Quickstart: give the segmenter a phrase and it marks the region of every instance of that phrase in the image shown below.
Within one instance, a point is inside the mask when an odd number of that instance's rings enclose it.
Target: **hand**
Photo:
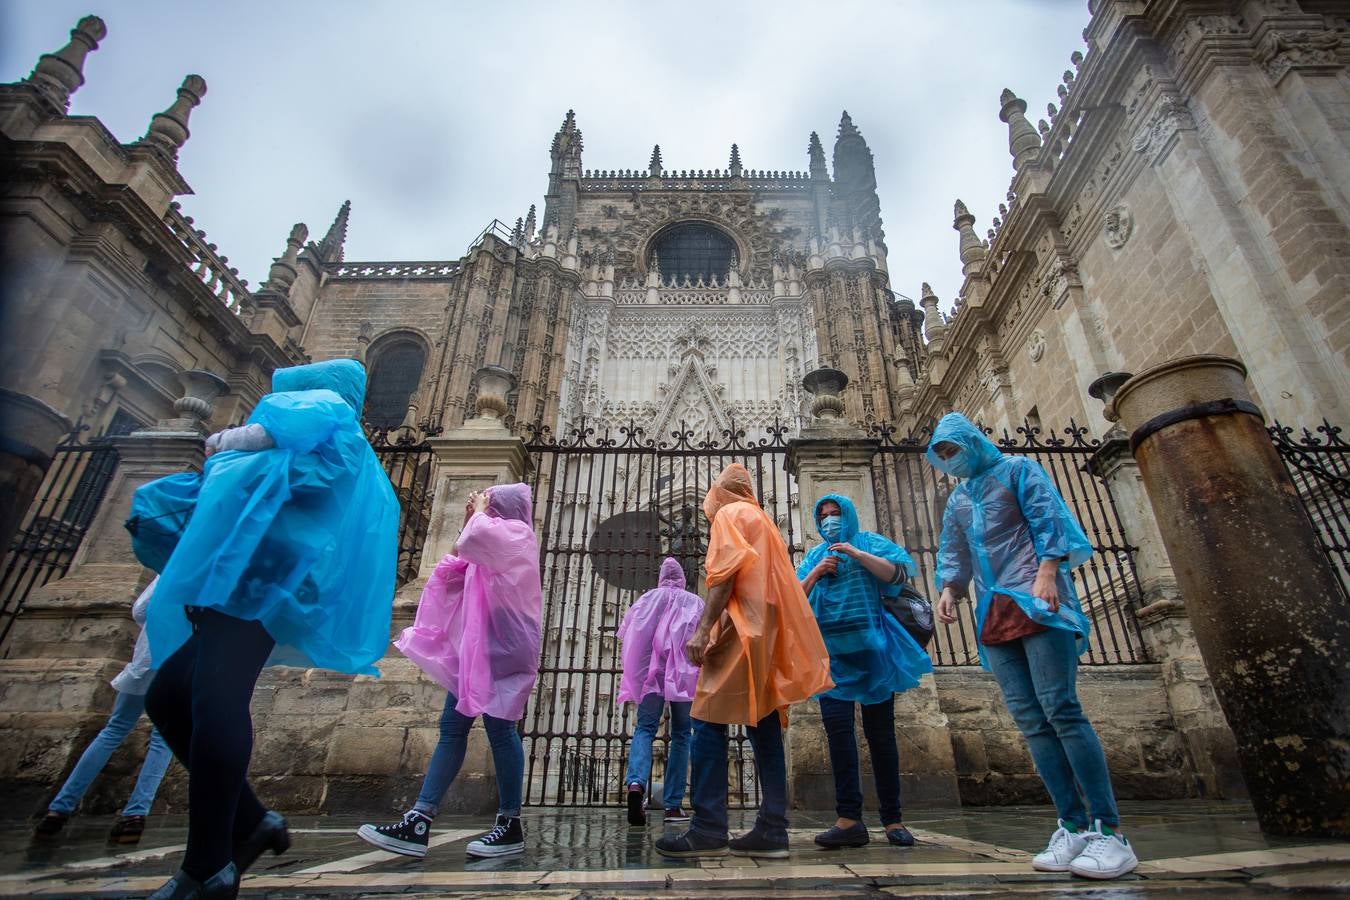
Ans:
[[[837,557],[831,556],[826,556],[815,568],[813,573],[817,578],[833,576],[837,574],[839,561]]]
[[[958,620],[956,611],[957,599],[953,590],[949,587],[944,587],[937,606],[936,613],[938,620],[944,624],[953,624]]]
[[[1050,612],[1054,613],[1058,611],[1060,603],[1057,582],[1058,563],[1054,560],[1042,561],[1039,567],[1032,591],[1032,595],[1045,601]]]
[[[214,454],[219,451],[219,441],[221,432],[216,432],[206,438],[204,444],[204,454],[205,458],[209,458]]]
[[[837,552],[854,559],[859,559],[861,552],[858,548],[847,542],[838,542],[830,545],[829,550],[833,552]]]
[[[710,642],[710,631],[700,626],[690,638],[685,647],[685,654],[691,664],[701,667],[704,661],[707,649]]]
[[[478,513],[482,513],[487,510],[490,501],[488,493],[485,491],[480,492],[475,492],[470,495],[470,505],[473,512]]]

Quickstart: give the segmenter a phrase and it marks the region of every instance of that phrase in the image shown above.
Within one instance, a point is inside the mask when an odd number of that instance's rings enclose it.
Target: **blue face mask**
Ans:
[[[842,533],[842,517],[839,515],[827,515],[821,519],[819,527],[822,535],[828,540],[834,542],[839,540]]]
[[[960,478],[972,478],[974,466],[973,456],[968,450],[962,449],[954,456],[949,459],[940,461],[938,468],[950,475]]]

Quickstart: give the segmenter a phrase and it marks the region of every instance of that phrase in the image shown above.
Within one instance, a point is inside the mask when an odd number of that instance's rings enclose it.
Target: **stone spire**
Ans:
[[[569,109],[559,130],[555,135],[550,152],[552,164],[551,174],[565,178],[579,178],[581,174],[581,158],[583,147],[582,132],[577,128],[574,111]]]
[[[649,173],[651,177],[662,177],[663,168],[661,154],[659,144],[655,144],[649,162]]]
[[[936,354],[941,353],[947,327],[938,308],[939,300],[928,283],[922,283],[920,304],[924,311],[924,332],[929,344],[930,352]]]
[[[351,206],[351,200],[346,200],[341,206],[334,221],[318,246],[318,253],[322,261],[326,263],[335,263],[343,260],[345,242]]]
[[[825,154],[817,132],[813,131],[810,136],[808,147],[810,176],[812,180],[828,180],[829,176],[826,164]]]
[[[287,240],[287,246],[282,256],[275,259],[263,288],[271,289],[284,296],[288,295],[291,287],[297,276],[297,263],[300,250],[308,235],[308,227],[302,223],[297,223],[293,227]]]
[[[880,203],[876,191],[876,182],[873,155],[848,113],[843,111],[833,152],[834,194],[845,203],[847,212],[845,226],[859,226],[864,233],[875,233],[880,247],[884,251],[884,235],[881,230]]]
[[[1041,146],[1041,140],[1036,130],[1027,119],[1025,113],[1028,105],[1010,90],[1005,88],[1000,97],[1001,107],[999,118],[1009,126],[1009,147],[1013,160],[1014,169],[1019,172],[1032,160]]]
[[[537,223],[537,213],[535,204],[531,204],[526,215],[524,223],[524,237],[527,242],[531,242],[534,240]]]
[[[728,173],[729,177],[734,178],[742,177],[743,171],[742,162],[737,144],[733,143],[731,149]]]
[[[70,33],[71,40],[58,51],[42,55],[26,81],[39,89],[44,97],[65,113],[69,107],[70,97],[84,82],[83,67],[87,54],[97,49],[99,43],[107,34],[105,23],[99,17],[90,15],[81,19]]]
[[[960,233],[960,255],[963,265],[963,274],[969,274],[972,269],[982,263],[986,257],[986,250],[973,229],[975,218],[961,200],[957,199],[955,203],[953,228]]]
[[[188,124],[190,113],[199,104],[207,89],[206,81],[197,75],[187,75],[178,90],[177,98],[169,108],[153,116],[148,131],[139,143],[150,145],[162,151],[171,159],[176,161],[179,151],[190,135]]]

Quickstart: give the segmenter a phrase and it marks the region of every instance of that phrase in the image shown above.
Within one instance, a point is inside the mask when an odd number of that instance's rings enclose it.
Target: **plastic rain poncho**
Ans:
[[[649,694],[659,694],[667,701],[693,701],[699,669],[690,663],[685,653],[685,646],[695,630],[704,610],[704,600],[687,590],[685,573],[679,561],[668,556],[662,563],[657,587],[641,595],[628,610],[618,630],[622,647],[621,656],[623,672],[616,703],[628,701],[639,703]]]
[[[922,675],[932,671],[931,660],[926,652],[882,606],[880,595],[897,596],[901,586],[879,581],[857,561],[828,549],[832,543],[843,542],[902,567],[910,578],[917,574],[915,563],[905,550],[878,533],[860,531],[856,508],[850,499],[838,494],[826,494],[815,503],[815,520],[819,531],[819,508],[829,500],[840,506],[842,525],[838,541],[827,540],[811,549],[796,571],[801,581],[829,554],[839,558],[836,575],[819,578],[808,597],[830,657],[830,675],[836,687],[824,694],[834,699],[875,704],[917,685]]]
[[[438,565],[422,594],[413,626],[404,630],[394,646],[458,700],[455,709],[468,717],[483,714],[510,721],[520,720],[537,677],[541,645],[541,610],[540,551],[533,524],[530,488],[523,483],[489,487],[487,512],[472,514],[458,537],[455,555],[447,555]]]
[[[723,471],[705,496],[703,511],[712,524],[705,564],[709,588],[734,578],[734,586],[721,619],[713,626],[692,709],[693,717],[710,723],[754,725],[776,709],[786,724],[786,707],[834,687],[829,675],[829,656],[778,529],[755,499],[748,470],[735,462]]]
[[[1079,604],[1070,571],[1090,559],[1092,545],[1042,466],[1027,457],[1005,455],[963,415],[951,413],[939,420],[926,454],[929,462],[940,471],[963,479],[948,499],[944,514],[936,571],[937,586],[951,585],[961,595],[973,576],[976,596],[976,634],[981,636],[992,595],[998,593],[1010,597],[1026,615],[1038,624],[1075,632],[1081,654],[1091,627]],[[1031,595],[1040,560],[1061,559],[1056,579],[1060,603],[1058,612],[1051,612],[1046,601]],[[958,455],[944,462],[932,448],[943,441],[960,447]],[[979,650],[982,663],[987,667],[982,643]]]
[[[358,423],[367,377],[357,361],[342,359],[276,370],[272,379],[273,392],[262,397],[248,421],[264,428],[276,446],[271,450],[218,452],[206,460],[194,511],[163,570],[146,615],[151,656],[164,662],[191,634],[184,606],[208,607],[240,619],[259,621],[277,644],[268,664],[324,668],[346,673],[379,674],[374,665],[387,649],[395,581],[399,508],[390,483]],[[187,495],[183,476],[170,476],[168,487],[152,481],[136,493],[147,516]]]

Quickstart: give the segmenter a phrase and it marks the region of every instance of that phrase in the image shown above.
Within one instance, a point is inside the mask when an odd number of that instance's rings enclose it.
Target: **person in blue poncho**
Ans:
[[[895,596],[905,581],[918,573],[908,552],[878,533],[861,531],[853,501],[839,494],[826,494],[815,503],[815,524],[825,542],[810,549],[797,571],[828,650],[834,688],[818,696],[835,782],[837,823],[814,840],[827,849],[863,846],[869,842],[868,830],[861,820],[863,802],[854,725],[854,705],[859,704],[872,762],[883,826],[890,845],[912,846],[915,838],[902,823],[899,756],[895,736],[894,694],[916,686],[923,674],[933,669],[927,653],[881,605],[880,594]]]
[[[280,854],[290,845],[283,818],[263,808],[245,780],[252,749],[251,696],[261,669],[268,663],[324,668],[346,673],[373,673],[388,644],[395,577],[399,508],[389,482],[358,423],[367,378],[360,362],[342,359],[278,370],[246,425],[211,436],[199,484],[181,474],[147,484],[138,491],[132,509],[146,527],[133,532],[144,546],[156,523],[179,515],[195,492],[195,508],[167,558],[146,617],[152,657],[163,662],[147,696],[147,711],[172,751],[189,771],[189,831],[181,870],[152,896],[155,900],[235,897],[241,875],[266,849]],[[142,562],[158,564],[166,547],[137,547]]]
[[[1130,844],[1118,830],[1119,818],[1103,748],[1076,695],[1076,658],[1085,649],[1090,624],[1080,609],[1070,570],[1086,562],[1094,550],[1043,467],[1027,457],[1005,455],[966,417],[951,412],[937,423],[926,456],[935,469],[962,480],[947,500],[935,576],[941,593],[936,616],[948,625],[956,621],[956,604],[973,578],[975,589],[975,618],[980,658],[999,686],[1011,715],[1026,739],[1038,771],[1058,811],[1059,823],[1046,849],[1034,858],[1033,867],[1042,871],[1068,871],[1089,878],[1112,879],[1135,869],[1138,861]]]

